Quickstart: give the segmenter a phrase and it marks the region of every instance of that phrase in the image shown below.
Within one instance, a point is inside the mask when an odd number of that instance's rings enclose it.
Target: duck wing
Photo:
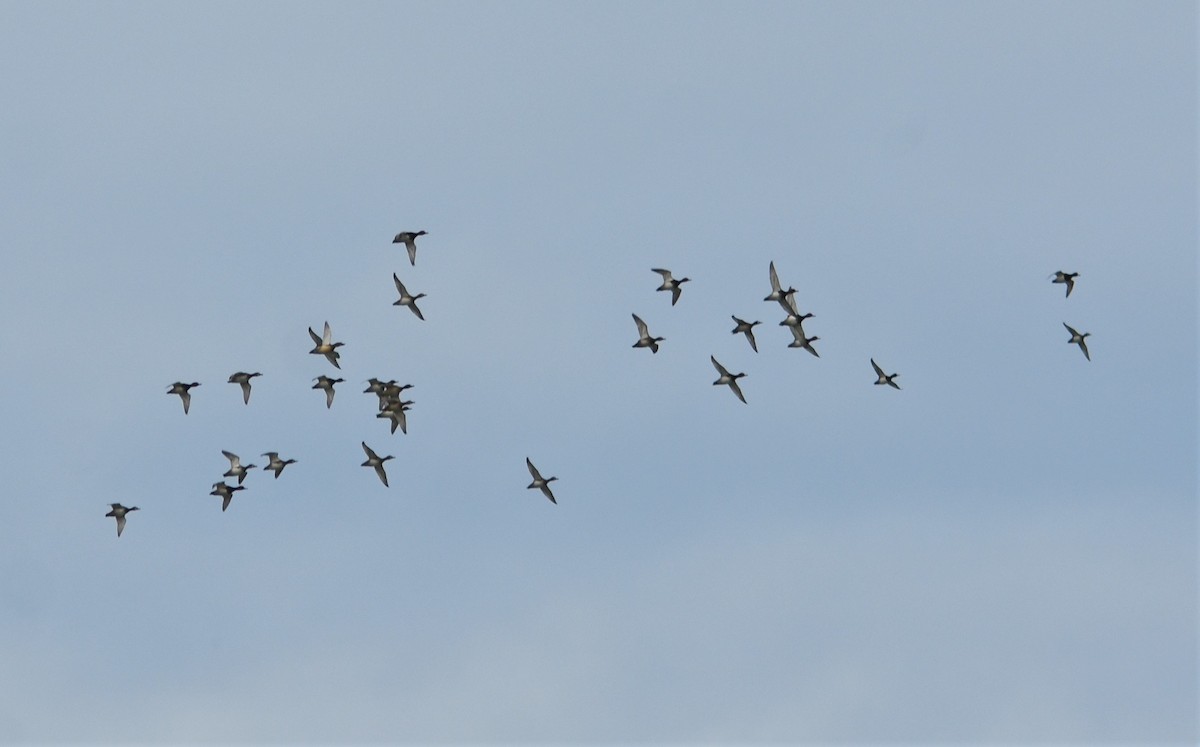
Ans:
[[[379,459],[378,455],[368,446],[366,445],[364,440],[361,445],[368,459],[375,460]]]
[[[746,400],[735,378],[729,382],[729,386],[738,398],[740,400],[744,403],[746,403]]]
[[[645,322],[634,313],[632,316],[638,328],[640,336],[644,338],[649,336],[648,328]]]
[[[543,481],[543,479],[536,467],[532,464],[531,460],[527,457],[526,461],[528,470],[535,481]]]

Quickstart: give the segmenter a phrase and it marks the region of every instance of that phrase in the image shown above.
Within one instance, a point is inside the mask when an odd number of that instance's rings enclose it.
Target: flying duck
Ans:
[[[275,472],[275,477],[277,480],[281,473],[287,465],[296,463],[296,460],[292,459],[281,460],[277,452],[266,452],[261,455],[269,457],[270,463],[263,469]]]
[[[893,380],[899,376],[898,372],[888,376],[877,364],[871,357],[870,362],[876,373],[878,378],[875,385],[888,385],[898,390],[902,389]]]
[[[779,323],[780,326],[797,327],[801,327],[805,320],[814,316],[812,313],[800,314],[796,307],[794,298],[795,292],[791,291],[779,301],[787,313],[787,317]]]
[[[401,392],[414,387],[411,384],[399,385],[395,380],[383,381],[376,379],[372,379],[368,380],[368,387],[363,393],[376,393],[378,400],[379,410],[384,411],[391,403],[399,401]]]
[[[126,515],[130,512],[140,510],[138,506],[126,507],[119,503],[109,504],[111,510],[104,516],[109,517],[115,517],[117,529],[117,536],[120,537],[126,525]]]
[[[375,417],[383,419],[390,419],[391,423],[391,432],[393,435],[398,426],[405,435],[407,433],[406,426],[406,413],[414,403],[411,401],[402,401],[397,399],[386,402]]]
[[[178,394],[181,398],[185,415],[189,412],[191,397],[189,389],[201,385],[197,382],[190,383],[176,382],[169,386],[167,394]]]
[[[222,450],[222,454],[230,461],[231,465],[229,470],[223,474],[223,477],[237,477],[238,484],[241,485],[249,469],[256,468],[257,465],[251,464],[243,466],[238,455],[228,451]]]
[[[794,287],[790,287],[786,290],[782,289],[773,261],[771,261],[769,267],[769,273],[772,292],[762,300],[766,302],[773,301],[779,302],[784,308],[786,312],[790,310],[786,302],[787,296],[797,292]]]
[[[403,232],[396,234],[392,243],[401,243],[405,244],[411,264],[415,267],[416,247],[416,240],[419,236],[426,235],[426,231],[422,230],[415,232]]]
[[[392,305],[407,306],[420,320],[424,321],[423,314],[416,305],[416,301],[421,298],[427,296],[423,292],[414,296],[408,292],[396,273],[392,273],[397,290],[400,294],[400,298]]]
[[[228,380],[228,383],[236,383],[240,385],[243,393],[244,404],[248,404],[251,391],[251,379],[263,375],[260,373],[254,373],[238,372],[231,375]]]
[[[1064,284],[1066,285],[1066,292],[1065,297],[1069,297],[1074,287],[1074,279],[1079,276],[1079,273],[1069,273],[1062,271],[1056,271],[1053,276],[1052,282]]]
[[[369,378],[366,382],[368,386],[362,393],[379,393],[386,382],[383,381],[377,378]]]
[[[334,399],[334,385],[345,380],[341,378],[334,379],[324,375],[320,375],[314,379],[317,383],[312,386],[313,389],[321,389],[325,391],[327,400],[327,409],[330,408]]]
[[[309,326],[308,331],[316,346],[309,353],[314,354],[324,355],[335,368],[341,369],[338,361],[340,354],[335,349],[345,344],[341,342],[332,342],[332,337],[331,328],[327,320],[324,325],[324,333],[323,337],[319,336]]]
[[[793,342],[788,345],[789,348],[803,348],[807,350],[814,356],[819,357],[819,353],[812,347],[811,343],[821,338],[814,336],[810,338],[806,336],[801,326],[789,326],[794,338]]]
[[[663,281],[657,291],[670,291],[672,294],[672,307],[676,304],[681,294],[681,284],[690,281],[690,278],[682,278],[677,280],[673,278],[672,274],[669,270],[652,268],[652,271],[661,275]]]
[[[735,321],[736,327],[732,330],[732,334],[744,333],[752,348],[756,352],[758,352],[755,338],[753,332],[753,327],[760,324],[760,321],[748,322],[741,319],[735,316],[731,317]]]
[[[551,502],[556,504],[557,502],[548,484],[558,479],[557,477],[543,478],[537,469],[527,456],[526,463],[533,480],[527,487],[527,489],[539,489]]]
[[[1091,334],[1090,332],[1085,333],[1081,333],[1065,323],[1062,325],[1070,332],[1071,337],[1068,343],[1073,343],[1078,344],[1086,358],[1090,361],[1090,355],[1085,340],[1085,338]]]
[[[373,467],[380,480],[386,487],[390,487],[384,467],[386,461],[394,458],[394,456],[379,457],[364,441],[361,445],[368,459],[360,466],[367,467]]]
[[[745,373],[731,374],[715,359],[715,356],[710,356],[711,362],[719,374],[718,380],[714,381],[712,385],[728,385],[735,395],[744,403],[747,403],[737,382],[737,379],[745,376]]]
[[[213,489],[209,494],[221,497],[223,499],[222,506],[223,513],[229,506],[234,492],[244,490],[244,486],[231,486],[223,482],[213,483]]]
[[[666,339],[662,337],[651,337],[645,322],[634,313],[633,318],[637,326],[640,335],[639,340],[631,347],[638,348],[650,348],[653,353],[657,353],[659,348],[658,343]]]

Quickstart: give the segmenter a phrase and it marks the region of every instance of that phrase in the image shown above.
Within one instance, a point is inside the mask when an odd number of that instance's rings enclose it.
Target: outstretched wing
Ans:
[[[535,481],[540,481],[543,479],[539,472],[528,457],[527,457],[526,461],[528,470]]]
[[[634,313],[632,316],[638,328],[640,336],[645,337],[649,336],[648,328],[645,322]]]
[[[730,376],[728,372],[715,358],[715,356],[710,356],[710,360],[715,368],[722,377]]]
[[[746,403],[746,400],[736,380],[731,380],[729,384],[730,387],[739,399],[744,403]]]
[[[872,357],[871,363],[878,377],[882,377],[886,379],[886,375],[880,367],[876,363]]]
[[[332,334],[330,324],[326,321],[324,324],[324,334],[321,343],[326,345],[332,342]]]
[[[322,340],[320,336],[316,334],[310,326],[308,332],[313,340],[315,345],[319,346],[322,344]]]
[[[403,284],[398,277],[397,273],[393,273],[393,276],[396,287],[401,296],[407,296],[408,294]]]
[[[779,292],[781,288],[776,270],[773,261],[770,262],[769,270],[772,292]]]
[[[236,469],[240,464],[240,460],[239,456],[233,453],[228,451],[222,450],[222,454],[230,461],[231,465],[231,469]]]
[[[370,447],[366,445],[364,440],[361,445],[365,453],[368,458],[374,460],[378,460],[378,456]]]
[[[795,302],[795,291],[793,291],[781,296],[778,300],[779,303],[787,314],[798,317],[801,316]]]

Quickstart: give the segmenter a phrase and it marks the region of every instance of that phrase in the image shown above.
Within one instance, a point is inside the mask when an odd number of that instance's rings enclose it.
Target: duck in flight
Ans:
[[[559,478],[552,476],[544,479],[532,462],[527,456],[526,463],[533,480],[527,487],[527,489],[539,489],[551,502],[556,504],[557,502],[548,484]]]
[[[790,287],[786,290],[782,289],[773,261],[771,261],[769,267],[769,274],[772,292],[764,298],[764,302],[775,301],[781,304],[786,312],[790,312],[790,307],[787,301],[787,297],[797,292],[794,287]]]
[[[406,247],[410,262],[414,267],[417,248],[415,243],[417,238],[427,234],[425,230],[414,232],[403,232],[396,234],[392,243],[403,243]]]
[[[414,403],[413,401],[402,401],[398,398],[387,401],[375,417],[392,421],[390,433],[394,434],[398,426],[405,435],[407,433],[406,424],[406,413]]]
[[[1069,332],[1071,336],[1068,342],[1069,344],[1073,343],[1078,345],[1089,362],[1090,356],[1086,343],[1085,338],[1090,336],[1091,332],[1081,333],[1065,323],[1063,325]]]
[[[732,374],[717,361],[714,356],[710,356],[711,363],[719,373],[719,379],[713,382],[713,386],[722,385],[728,385],[735,395],[744,403],[747,403],[738,384],[737,379],[745,376],[745,373]]]
[[[230,469],[222,475],[225,477],[236,477],[240,486],[243,482],[249,470],[258,467],[254,464],[242,465],[239,456],[229,451],[222,450],[222,454],[230,461]]]
[[[781,306],[786,310],[787,316],[784,320],[780,322],[780,326],[797,327],[801,326],[805,320],[814,316],[812,313],[800,314],[795,304],[795,292],[791,291],[784,296],[780,301]]]
[[[819,353],[812,347],[811,343],[820,339],[817,335],[810,338],[805,335],[802,326],[789,326],[794,338],[793,342],[788,345],[789,348],[803,348],[807,350],[814,356],[819,357]]]
[[[1080,273],[1069,273],[1062,271],[1056,271],[1053,276],[1052,282],[1058,284],[1066,284],[1066,292],[1065,297],[1069,297],[1073,289],[1076,277],[1078,277]]]
[[[169,388],[167,393],[179,395],[182,401],[185,416],[189,411],[191,399],[190,389],[200,385],[198,382],[189,383],[175,382]]]
[[[690,278],[686,278],[674,279],[671,272],[665,269],[652,268],[652,271],[662,276],[663,281],[657,291],[670,291],[672,294],[672,307],[676,304],[680,297],[681,293],[681,284],[690,281]]]
[[[248,405],[251,391],[251,379],[263,375],[260,373],[254,373],[238,372],[231,375],[228,380],[228,383],[236,383],[240,385],[243,393],[244,403]]]
[[[340,355],[336,349],[345,344],[341,342],[332,342],[332,337],[331,328],[327,320],[324,325],[324,333],[323,337],[316,334],[311,327],[307,328],[310,335],[316,346],[309,353],[314,354],[324,355],[331,364],[336,368],[340,369],[340,365],[338,362]]]
[[[386,487],[390,487],[384,467],[384,463],[388,460],[394,459],[394,456],[389,455],[381,458],[363,441],[361,445],[368,459],[360,466],[367,467],[373,467],[380,480]]]
[[[416,305],[416,301],[426,296],[423,292],[414,296],[408,292],[396,273],[393,273],[394,282],[397,289],[400,294],[399,300],[395,301],[392,305],[407,306],[420,320],[424,321],[423,314]]]
[[[873,359],[869,359],[877,375],[876,385],[888,385],[900,391],[900,387],[895,383],[894,379],[898,377],[898,373],[887,375]]]
[[[268,471],[273,471],[277,480],[281,473],[287,465],[296,463],[296,459],[280,459],[278,452],[266,452],[261,455],[267,456],[270,460],[268,465],[264,469]]]
[[[117,536],[120,537],[126,525],[126,517],[129,512],[140,510],[138,506],[126,507],[119,503],[110,504],[110,511],[104,516],[109,517],[116,517]]]
[[[761,321],[748,322],[732,315],[732,319],[735,321],[736,327],[732,330],[732,334],[744,333],[753,350],[757,353],[757,346],[753,331],[754,326],[761,324]]]
[[[657,353],[659,348],[658,342],[664,341],[664,337],[651,337],[646,324],[642,319],[635,314],[631,315],[637,326],[639,333],[639,340],[631,347],[638,348],[650,348],[653,353]]]
[[[213,483],[213,489],[209,494],[222,497],[222,512],[226,511],[231,502],[234,492],[244,490],[246,487],[239,485],[235,486],[231,486],[223,482]]]
[[[327,409],[331,407],[335,395],[334,385],[345,380],[341,378],[331,378],[325,375],[320,375],[313,380],[317,382],[311,388],[324,390],[326,394],[327,404]]]
[[[378,411],[386,410],[390,404],[399,400],[400,395],[403,391],[413,388],[412,384],[399,385],[395,380],[383,381],[377,378],[367,379],[368,386],[363,393],[376,393],[378,400]]]

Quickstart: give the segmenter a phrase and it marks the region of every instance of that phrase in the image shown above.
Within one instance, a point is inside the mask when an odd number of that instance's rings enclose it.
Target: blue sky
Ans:
[[[115,742],[1048,742],[1191,743],[1197,739],[1197,14],[1193,3],[704,3],[696,4],[0,4],[0,173],[7,519],[0,531],[0,740]],[[226,514],[208,489],[227,467],[222,448],[251,459],[270,449],[300,460],[276,480],[253,472]],[[821,358],[793,349],[767,294],[769,261],[797,292]],[[360,383],[372,375],[414,383],[408,435],[390,435]],[[311,379],[336,372],[310,350],[306,328],[328,320],[342,342],[344,383],[329,411]],[[711,354],[743,378],[747,406],[713,383]],[[557,507],[527,489],[526,456],[556,481]],[[658,355],[635,349],[634,312],[666,339]],[[395,306],[394,271],[421,300],[426,323]],[[364,440],[389,460],[390,490],[361,465]],[[692,277],[675,308],[650,267]],[[188,416],[165,390],[174,380],[201,381]],[[422,229],[416,267],[389,241],[397,231]],[[759,354],[731,332],[733,315],[758,321]],[[140,505],[118,541],[106,504]],[[227,376],[261,370],[248,408]],[[1091,363],[1069,344],[1063,322],[1090,333]],[[1081,273],[1070,299],[1047,276],[1059,268]],[[873,387],[872,356],[905,388]]]

